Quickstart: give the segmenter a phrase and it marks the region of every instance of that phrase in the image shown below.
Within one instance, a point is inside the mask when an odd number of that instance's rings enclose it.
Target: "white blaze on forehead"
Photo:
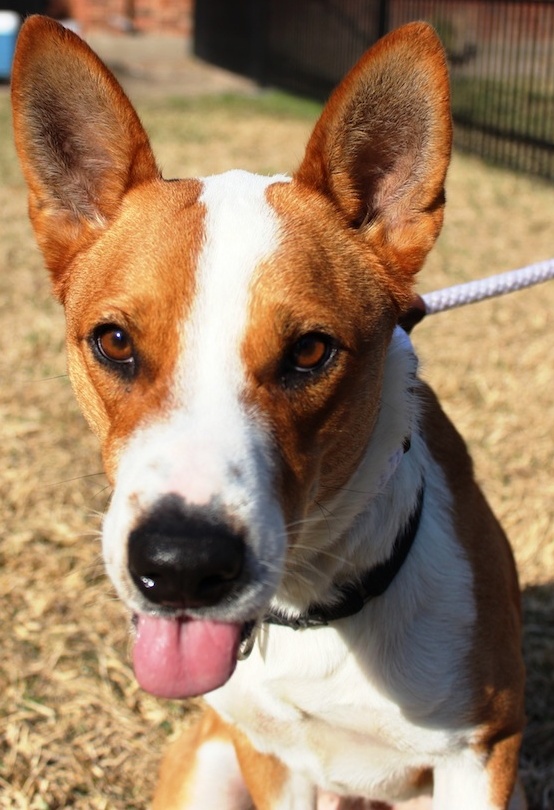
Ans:
[[[184,336],[185,362],[184,381],[188,407],[211,405],[222,397],[227,402],[231,380],[236,392],[241,374],[240,361],[240,347],[247,328],[249,290],[256,269],[263,260],[276,250],[279,239],[279,221],[276,213],[267,202],[266,191],[269,185],[287,179],[283,177],[262,177],[241,171],[233,171],[205,179],[203,191],[199,201],[206,209],[204,245],[199,258],[196,280],[196,294],[191,314],[186,323]]]
[[[187,439],[188,469],[200,473],[185,482],[188,501],[203,504],[218,493],[230,465],[235,462],[242,466],[252,464],[252,444],[257,445],[250,416],[244,414],[241,403],[247,381],[241,355],[241,348],[248,326],[250,288],[257,268],[263,260],[276,250],[279,240],[279,219],[266,200],[266,190],[271,183],[286,181],[284,177],[266,178],[240,171],[234,171],[204,179],[200,202],[205,206],[204,243],[198,260],[195,297],[183,331],[183,353],[179,371],[180,408],[192,426]]]

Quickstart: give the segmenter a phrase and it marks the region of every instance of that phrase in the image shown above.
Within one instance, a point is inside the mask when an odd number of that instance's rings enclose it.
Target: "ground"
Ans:
[[[127,617],[103,575],[97,531],[109,496],[95,443],[76,408],[65,371],[62,312],[50,297],[49,285],[26,218],[25,192],[11,143],[7,88],[0,88],[0,318],[2,339],[0,357],[0,493],[4,520],[0,533],[0,587],[4,617],[0,629],[0,810],[146,810],[160,755],[167,740],[188,717],[191,707],[152,699],[137,689],[130,667]],[[552,383],[554,287],[554,283],[425,320],[413,333],[425,376],[433,385],[473,452],[479,479],[512,540],[523,589],[528,719],[521,767],[533,810],[552,810],[554,803],[554,490],[552,470],[554,387]],[[97,40],[98,49],[118,68],[144,119],[167,177],[211,173],[236,166],[266,173],[294,169],[316,114],[315,106],[256,92],[249,83],[202,67],[179,52],[169,58],[169,46],[151,55],[124,47]],[[420,292],[552,257],[553,186],[486,165],[476,159],[456,153],[448,181],[448,205],[444,231],[421,276]]]

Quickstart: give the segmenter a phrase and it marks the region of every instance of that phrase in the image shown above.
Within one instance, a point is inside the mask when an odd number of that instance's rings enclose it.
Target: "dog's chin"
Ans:
[[[224,685],[234,672],[243,631],[243,623],[183,617],[165,617],[137,614],[132,618],[136,631],[133,658],[135,675],[141,688],[158,697],[180,699],[203,695]]]

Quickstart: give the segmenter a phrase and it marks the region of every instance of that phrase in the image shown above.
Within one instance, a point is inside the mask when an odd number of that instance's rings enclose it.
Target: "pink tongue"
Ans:
[[[146,691],[160,697],[180,699],[204,694],[221,686],[231,677],[236,664],[236,655],[240,642],[242,625],[236,624],[190,619],[163,619],[139,614],[133,658],[136,677],[141,687]]]

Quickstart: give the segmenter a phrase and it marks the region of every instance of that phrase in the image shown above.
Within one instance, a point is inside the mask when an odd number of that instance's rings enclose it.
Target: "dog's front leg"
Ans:
[[[212,808],[219,810],[253,810],[253,806],[241,774],[230,729],[211,708],[206,708],[201,718],[181,735],[168,749],[161,764],[159,779],[151,810],[208,810]]]
[[[511,810],[526,810],[527,805],[522,787],[518,777],[518,754],[521,736],[517,734],[498,742],[489,751],[478,753],[469,750],[435,768],[434,775],[433,810]]]
[[[241,772],[256,810],[316,810],[317,794],[316,788],[308,780],[296,773],[292,772],[278,759],[270,755],[262,754],[255,749],[244,735],[233,731],[233,737]]]

